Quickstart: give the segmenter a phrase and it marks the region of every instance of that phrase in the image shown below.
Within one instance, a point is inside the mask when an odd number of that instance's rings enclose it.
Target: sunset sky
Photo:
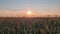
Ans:
[[[32,14],[30,16],[40,16],[53,15],[60,15],[60,0],[0,0],[0,16],[11,16],[9,17],[13,16],[11,17],[17,16],[17,12],[18,14],[18,16],[23,16],[21,15],[25,16],[29,16],[27,14],[26,15],[27,11],[32,11]]]

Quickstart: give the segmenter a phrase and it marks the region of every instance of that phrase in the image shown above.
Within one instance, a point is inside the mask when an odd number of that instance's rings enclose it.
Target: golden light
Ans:
[[[32,11],[27,11],[27,14],[30,15],[32,14]]]

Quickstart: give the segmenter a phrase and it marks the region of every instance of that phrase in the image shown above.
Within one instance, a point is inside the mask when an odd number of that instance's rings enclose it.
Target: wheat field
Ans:
[[[28,18],[24,17],[0,17],[0,34],[60,34],[60,17],[34,17],[30,18],[26,17]]]

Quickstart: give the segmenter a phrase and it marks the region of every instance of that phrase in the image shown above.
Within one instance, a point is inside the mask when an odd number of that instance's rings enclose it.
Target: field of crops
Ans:
[[[32,18],[25,17],[21,17],[23,18],[19,17],[0,17],[0,34],[60,34],[60,17],[30,17]]]

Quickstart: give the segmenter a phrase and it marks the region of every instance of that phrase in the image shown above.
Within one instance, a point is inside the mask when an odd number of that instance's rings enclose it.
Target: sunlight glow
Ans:
[[[30,15],[32,14],[32,11],[27,11],[27,14]]]

